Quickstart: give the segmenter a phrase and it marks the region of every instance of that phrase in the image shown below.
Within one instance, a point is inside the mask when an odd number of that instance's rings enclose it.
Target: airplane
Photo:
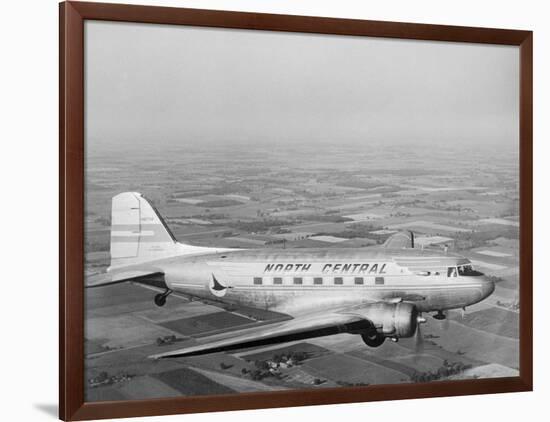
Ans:
[[[230,305],[239,305],[286,314],[288,318],[215,336],[197,345],[149,356],[154,359],[175,358],[248,348],[344,333],[359,335],[368,347],[379,347],[388,339],[393,341],[414,336],[421,342],[420,325],[427,321],[421,314],[433,312],[436,319],[445,319],[447,310],[464,308],[486,299],[495,289],[495,284],[473,268],[468,259],[452,253],[415,248],[413,232],[397,232],[381,246],[364,248],[268,249],[243,249],[200,247],[178,242],[157,210],[139,192],[125,192],[112,197],[110,245],[111,262],[107,272],[87,277],[86,289],[128,282],[135,282],[164,289],[153,298],[156,306],[163,306],[168,296],[174,292],[190,297]]]

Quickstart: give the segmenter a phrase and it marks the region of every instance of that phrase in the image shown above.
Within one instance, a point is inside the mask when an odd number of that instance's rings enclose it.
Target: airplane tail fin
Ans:
[[[415,248],[415,237],[413,231],[402,231],[394,234],[387,239],[382,246],[383,248],[398,249]]]
[[[111,259],[111,269],[130,265],[134,265],[177,254],[179,245],[172,233],[158,212],[139,192],[124,192],[113,197],[112,202],[110,249]]]

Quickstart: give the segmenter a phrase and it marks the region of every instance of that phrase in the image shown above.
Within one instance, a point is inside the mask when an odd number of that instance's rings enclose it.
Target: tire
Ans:
[[[385,337],[380,335],[377,333],[369,334],[362,334],[361,336],[365,344],[369,346],[370,347],[377,347],[381,346],[384,342],[385,341]]]
[[[438,311],[434,316],[433,314],[433,318],[437,320],[444,320],[448,317],[442,311]]]
[[[162,294],[156,294],[154,298],[154,302],[157,306],[161,307],[165,305],[166,301],[166,297]]]

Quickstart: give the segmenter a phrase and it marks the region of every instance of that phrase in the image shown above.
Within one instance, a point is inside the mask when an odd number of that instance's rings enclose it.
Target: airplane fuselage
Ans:
[[[209,300],[215,300],[230,304],[236,304],[289,314],[293,316],[343,307],[347,307],[382,301],[401,300],[415,304],[420,312],[435,311],[465,307],[481,301],[492,293],[495,285],[477,273],[466,274],[458,270],[469,265],[469,260],[457,255],[411,249],[395,250],[369,248],[363,249],[279,249],[233,250],[169,258],[158,263],[165,275],[165,284],[173,291]]]

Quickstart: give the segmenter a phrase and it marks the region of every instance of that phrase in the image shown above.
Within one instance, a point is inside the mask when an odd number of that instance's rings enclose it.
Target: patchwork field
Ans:
[[[473,266],[497,283],[493,295],[465,311],[451,311],[447,321],[438,321],[425,314],[428,323],[422,326],[423,348],[417,349],[415,339],[402,339],[396,343],[387,341],[379,348],[368,348],[359,335],[343,334],[232,352],[152,362],[150,355],[182,348],[221,334],[282,319],[289,316],[257,309],[226,307],[195,301],[173,294],[162,309],[152,304],[156,290],[131,283],[86,290],[85,339],[86,401],[125,400],[186,395],[232,394],[240,392],[430,381],[445,378],[497,377],[517,374],[519,362],[519,204],[517,188],[517,151],[478,147],[474,156],[460,145],[438,145],[428,153],[414,148],[377,145],[367,148],[330,142],[320,148],[299,144],[287,150],[264,145],[192,145],[183,142],[168,153],[150,145],[134,150],[90,146],[86,158],[85,273],[103,272],[109,265],[111,197],[123,191],[138,191],[152,201],[178,240],[195,245],[237,248],[352,248],[375,247],[399,230],[415,231],[417,248],[459,254],[471,260]]]
[[[449,323],[431,319],[423,328],[424,346],[421,352],[415,351],[415,339],[402,339],[399,343],[386,342],[381,348],[369,349],[358,336],[344,334],[247,350],[171,360],[153,361],[147,358],[152,354],[188,346],[198,338],[255,324],[264,324],[236,314],[199,302],[190,302],[176,295],[170,297],[166,308],[156,308],[152,302],[153,291],[136,285],[129,287],[128,295],[121,295],[120,285],[104,288],[106,298],[110,296],[109,305],[98,303],[96,290],[91,290],[86,325],[86,354],[87,400],[116,400],[185,395],[226,394],[248,391],[268,391],[292,388],[319,388],[341,386],[412,382],[421,374],[433,374],[446,365],[460,365],[476,375],[503,376],[517,370],[518,359],[517,336],[517,314],[494,306],[476,305],[462,319],[459,312],[451,313]],[[289,357],[296,360],[295,364],[279,369],[277,375],[256,374],[257,368],[267,363]],[[121,315],[107,310],[120,309],[126,296],[130,304],[140,303],[144,305]],[[159,345],[157,339],[172,336],[174,341],[168,344]],[[489,370],[471,371],[491,364],[500,365]],[[107,380],[102,384],[89,382],[103,377]],[[98,310],[104,311],[103,315],[96,315]]]
[[[175,320],[167,321],[161,324],[163,327],[187,336],[202,334],[208,332],[214,332],[233,327],[236,327],[254,322],[253,320],[227,312],[217,312],[209,314]]]

